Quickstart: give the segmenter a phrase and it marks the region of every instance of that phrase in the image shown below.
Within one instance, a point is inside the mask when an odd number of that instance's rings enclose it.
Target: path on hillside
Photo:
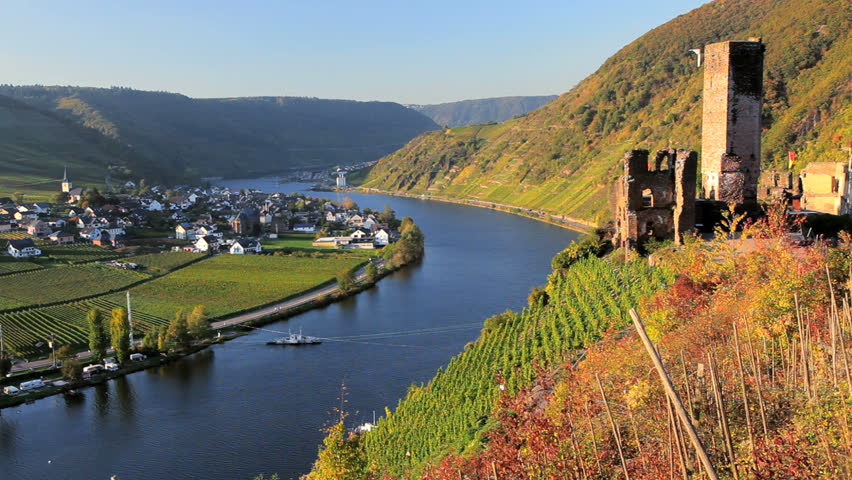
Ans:
[[[217,330],[256,320],[269,316],[282,313],[313,301],[323,296],[336,293],[341,289],[335,284],[303,294],[294,298],[253,311],[223,320],[211,322],[211,327]],[[28,362],[16,363],[12,368],[12,373],[50,366],[53,362],[50,358]],[[92,355],[91,351],[84,351],[75,355],[78,360],[88,360]],[[356,281],[361,281],[366,277],[365,266],[356,271]],[[384,260],[380,259],[376,263],[377,268],[381,269],[384,265]],[[113,349],[109,349],[107,353],[112,353]]]

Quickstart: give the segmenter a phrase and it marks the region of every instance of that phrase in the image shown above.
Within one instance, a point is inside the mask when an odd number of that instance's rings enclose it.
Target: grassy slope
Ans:
[[[838,0],[717,0],[656,28],[619,51],[574,89],[527,116],[491,126],[455,128],[445,132],[430,132],[417,137],[400,150],[382,159],[372,170],[366,187],[422,193],[431,192],[541,209],[587,220],[601,220],[608,217],[608,190],[619,173],[622,152],[632,148],[658,149],[672,146],[700,150],[702,72],[686,50],[718,41],[762,36],[767,48],[765,69],[766,115],[770,127],[764,134],[764,166],[785,165],[787,149],[800,151],[801,166],[808,161],[846,160],[846,154],[837,147],[852,138],[849,73],[846,63],[852,54],[848,3]]]
[[[505,121],[532,111],[557,98],[554,94],[546,96],[518,96],[477,99],[428,105],[419,105],[412,107],[434,120],[437,124],[452,127]]]
[[[287,97],[196,99],[173,93],[74,87],[0,86],[0,92],[44,109],[51,110],[124,143],[129,144],[148,157],[177,167],[180,172],[189,175],[248,175],[282,171],[293,167],[328,166],[376,159],[396,149],[420,133],[438,127],[428,117],[392,102],[363,102]]]
[[[68,167],[73,181],[77,184],[99,185],[103,183],[108,166],[114,159],[98,145],[55,117],[7,98],[0,96],[0,195],[9,196],[18,191],[32,193],[32,200],[48,199],[59,190],[64,166]]]

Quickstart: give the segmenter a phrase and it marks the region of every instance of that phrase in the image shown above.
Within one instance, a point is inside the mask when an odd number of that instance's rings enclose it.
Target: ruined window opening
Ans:
[[[646,208],[653,207],[655,203],[653,193],[651,189],[644,189],[642,192],[642,207]]]
[[[836,177],[832,176],[832,193],[838,193],[839,191],[839,181]]]

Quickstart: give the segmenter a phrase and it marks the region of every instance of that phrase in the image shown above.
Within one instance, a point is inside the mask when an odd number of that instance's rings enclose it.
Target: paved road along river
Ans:
[[[441,334],[423,334],[356,342],[332,342],[297,348],[268,346],[264,343],[279,334],[261,330],[166,366],[141,372],[86,390],[78,397],[55,396],[1,412],[0,421],[0,478],[7,480],[71,479],[96,480],[116,475],[122,480],[165,478],[173,479],[250,480],[255,474],[278,472],[284,478],[295,478],[307,471],[315,457],[330,410],[339,405],[341,383],[346,383],[346,405],[353,423],[365,421],[388,406],[394,407],[411,383],[426,381],[480,332],[476,325]],[[551,257],[579,234],[526,218],[480,208],[408,198],[352,194],[358,204],[381,210],[386,203],[402,215],[411,215],[427,235],[425,261],[384,278],[378,286],[349,299],[266,327],[278,331],[301,328],[308,336],[341,337],[469,325],[508,308],[521,308],[531,287],[545,283]],[[305,186],[292,184],[277,186],[271,180],[227,181],[229,187],[291,192]],[[335,197],[335,192],[313,195]]]

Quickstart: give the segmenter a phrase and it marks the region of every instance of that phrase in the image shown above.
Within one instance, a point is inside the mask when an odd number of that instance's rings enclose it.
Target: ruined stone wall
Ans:
[[[764,45],[759,41],[728,41],[705,46],[704,55],[704,92],[702,126],[702,187],[705,198],[749,204],[756,204],[758,179],[760,174],[760,143]],[[736,161],[731,156],[740,157]]]
[[[615,238],[617,247],[637,248],[652,237],[661,240],[670,239],[681,239],[684,233],[693,229],[695,222],[695,197],[697,174],[697,153],[689,151],[662,150],[656,153],[653,165],[649,167],[649,152],[645,150],[627,151],[623,160],[624,166],[624,174],[618,181],[613,198],[613,210],[616,215],[616,231]]]

